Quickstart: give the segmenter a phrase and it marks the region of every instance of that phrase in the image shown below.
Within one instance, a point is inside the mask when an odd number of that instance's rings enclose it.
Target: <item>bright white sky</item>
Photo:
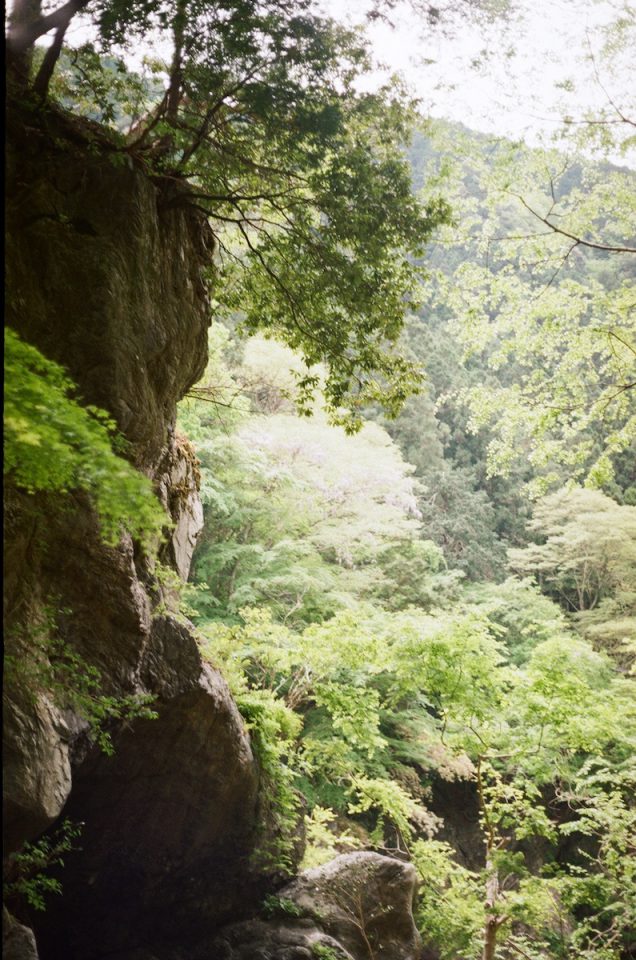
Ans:
[[[535,143],[551,137],[563,116],[579,119],[588,110],[600,112],[608,107],[608,95],[632,120],[636,114],[636,49],[614,56],[612,70],[599,56],[604,37],[603,28],[615,21],[620,14],[630,15],[636,28],[636,4],[624,0],[516,0],[516,12],[505,30],[500,24],[479,30],[467,24],[461,25],[451,40],[443,32],[423,26],[406,4],[394,15],[395,28],[377,21],[369,30],[377,56],[403,75],[422,102],[423,113],[462,122],[474,129]],[[364,0],[325,0],[325,9],[354,23],[359,20]],[[571,78],[577,89],[567,94],[556,85]]]

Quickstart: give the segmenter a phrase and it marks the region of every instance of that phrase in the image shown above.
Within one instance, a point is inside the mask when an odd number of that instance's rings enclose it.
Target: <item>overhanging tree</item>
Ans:
[[[133,3],[73,0],[52,10],[27,0],[15,5],[7,38],[14,76],[42,104],[58,90],[66,104],[79,108],[78,90],[103,124],[117,114],[111,102],[121,88],[112,83],[112,60],[105,67],[103,55],[119,56],[118,70],[126,74],[125,54],[149,41],[168,55],[155,65],[155,82],[147,87],[146,108],[118,123],[117,147],[157,174],[189,183],[190,191],[180,192],[173,202],[198,205],[210,218],[218,244],[214,293],[226,310],[241,311],[247,330],[264,329],[301,351],[308,368],[300,376],[301,395],[307,402],[317,384],[316,364],[326,364],[325,395],[334,416],[347,406],[346,424],[355,428],[360,421],[358,408],[376,397],[393,413],[421,380],[417,368],[391,349],[401,330],[404,312],[417,299],[418,273],[413,263],[437,225],[449,219],[449,206],[438,196],[421,203],[412,196],[408,168],[401,151],[414,118],[414,105],[393,79],[373,92],[362,92],[360,78],[372,67],[361,35],[315,13],[311,0],[219,0],[143,0]],[[93,41],[60,61],[65,32],[75,16],[92,29]],[[34,55],[37,40],[55,30],[53,41],[42,57]]]

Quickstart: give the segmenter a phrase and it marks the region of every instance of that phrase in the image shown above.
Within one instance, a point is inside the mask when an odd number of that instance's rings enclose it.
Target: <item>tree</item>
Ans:
[[[297,632],[273,621],[270,614],[255,610],[242,610],[243,623],[230,628],[219,624],[207,628],[206,656],[223,665],[239,689],[265,690],[304,720],[295,748],[288,744],[286,757],[310,805],[320,807],[312,826],[320,849],[338,850],[338,835],[325,836],[326,822],[344,827],[343,849],[350,846],[354,819],[367,830],[355,832],[367,844],[412,855],[424,881],[421,911],[424,935],[447,958],[499,957],[561,955],[617,959],[629,940],[633,911],[627,891],[634,867],[632,785],[629,759],[634,729],[633,686],[616,675],[609,661],[557,623],[543,623],[543,636],[521,669],[510,666],[505,633],[481,610],[427,614],[415,609],[390,614],[377,607],[359,607]],[[426,806],[426,781],[429,774],[472,780],[477,796],[485,861],[483,869],[459,867],[448,844],[431,839],[441,822]],[[564,857],[558,850],[568,842],[572,850]]]
[[[630,774],[625,763],[633,733],[632,690],[613,675],[607,661],[578,639],[560,634],[536,646],[524,671],[492,669],[486,699],[482,683],[471,697],[471,688],[461,687],[462,697],[456,700],[455,688],[438,677],[438,689],[444,712],[444,741],[450,751],[465,751],[473,763],[485,855],[484,870],[467,870],[455,863],[451,849],[437,841],[418,841],[413,852],[425,882],[422,914],[430,926],[444,957],[484,958],[553,955],[618,958],[629,941],[633,910],[624,883],[634,868],[633,813],[630,803]],[[586,866],[556,860],[541,872],[531,867],[532,852],[542,843],[548,848],[563,837],[592,837],[594,854],[579,853]]]
[[[602,601],[621,589],[626,590],[636,582],[636,507],[621,506],[599,491],[581,488],[565,489],[544,498],[538,503],[528,528],[542,541],[509,552],[512,568],[523,574],[534,574],[545,591],[553,596],[568,611],[579,612],[594,609]]]
[[[486,614],[491,622],[503,630],[507,649],[511,662],[522,667],[528,660],[535,646],[544,641],[566,635],[570,626],[562,610],[555,601],[544,595],[530,577],[523,579],[509,577],[501,583],[481,583],[470,585],[464,596],[464,600]]]
[[[572,477],[605,487],[613,482],[622,456],[633,456],[635,424],[634,361],[636,349],[632,290],[636,253],[636,219],[632,171],[608,167],[554,150],[531,150],[518,144],[466,138],[464,151],[457,148],[462,135],[453,131],[453,147],[459,155],[454,167],[445,160],[451,130],[440,124],[436,134],[442,159],[428,168],[429,182],[434,182],[435,167],[445,162],[446,192],[458,213],[457,228],[447,229],[440,239],[452,248],[450,262],[437,269],[437,297],[450,313],[449,329],[463,346],[466,364],[484,370],[480,383],[473,380],[453,389],[470,410],[469,428],[474,432],[490,429],[488,474],[507,474],[522,460],[533,469],[532,491],[535,495]]]
[[[248,346],[244,360],[230,369],[223,354],[229,352],[222,327],[214,325],[211,343],[212,356],[206,377],[183,405],[178,425],[195,441],[202,468],[202,496],[207,524],[194,561],[194,575],[199,584],[198,609],[213,618],[236,614],[241,607],[263,603],[289,624],[323,619],[360,598],[390,594],[396,603],[415,602],[405,591],[404,577],[414,573],[422,579],[419,600],[430,606],[436,591],[451,592],[458,577],[447,573],[436,548],[411,543],[419,526],[413,472],[383,429],[369,422],[353,438],[327,422],[325,413],[316,403],[311,420],[293,413],[293,371],[300,363],[288,349],[260,340]],[[260,405],[277,411],[248,417],[245,396],[235,397],[245,389]]]
[[[524,548],[509,550],[510,563],[513,569],[523,574],[534,576],[543,590],[571,614],[579,631],[597,646],[609,652],[622,668],[627,669],[633,661],[633,639],[636,634],[636,507],[620,505],[599,491],[574,488],[562,490],[539,501],[528,528],[539,541]]]
[[[448,220],[450,210],[439,196],[422,205],[411,193],[408,167],[400,145],[408,139],[415,109],[397,82],[389,81],[374,92],[361,93],[359,80],[371,64],[361,37],[316,14],[310,0],[223,0],[214,4],[198,0],[129,3],[71,0],[46,15],[34,4],[17,4],[10,20],[9,45],[18,74],[37,97],[49,89],[41,74],[54,69],[68,23],[81,12],[94,25],[94,41],[84,48],[93,76],[99,69],[93,53],[124,53],[148,34],[172,48],[171,62],[155,65],[166,86],[141,117],[132,118],[126,133],[110,137],[116,147],[159,175],[184,181],[191,186],[173,202],[197,204],[208,214],[216,237],[218,264],[212,276],[215,296],[227,311],[241,310],[247,330],[266,329],[300,351],[307,365],[299,379],[305,404],[317,385],[316,364],[323,363],[328,371],[323,388],[332,416],[344,418],[352,429],[360,424],[359,406],[376,398],[393,414],[420,383],[417,368],[389,348],[399,336],[405,311],[417,295],[417,273],[411,258],[420,254],[436,226]],[[52,29],[58,31],[39,72],[30,81],[23,74],[36,40]],[[93,108],[102,121],[114,120],[112,104],[101,94]],[[64,61],[69,72],[83,69],[80,51]]]

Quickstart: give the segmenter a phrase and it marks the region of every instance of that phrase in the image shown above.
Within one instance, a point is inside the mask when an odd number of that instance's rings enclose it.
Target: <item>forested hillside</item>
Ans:
[[[636,303],[636,174],[615,160],[633,141],[633,122],[622,106],[569,125],[554,148],[531,147],[423,116],[399,79],[379,76],[365,37],[299,0],[238,3],[74,1],[59,7],[17,1],[8,22],[8,326],[5,332],[5,771],[4,954],[10,960],[625,960],[636,957]],[[411,10],[428,31],[511,17],[515,5],[468,4]],[[597,73],[628,49],[633,20],[625,11],[609,26]],[[368,6],[368,24],[393,13],[388,3]],[[91,40],[71,42],[77,24]]]

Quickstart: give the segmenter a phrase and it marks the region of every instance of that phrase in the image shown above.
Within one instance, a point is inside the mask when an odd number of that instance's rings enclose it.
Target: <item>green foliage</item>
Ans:
[[[502,583],[496,584],[484,583],[471,586],[465,594],[466,600],[487,615],[489,621],[500,628],[511,662],[520,667],[527,662],[534,648],[543,641],[564,636],[569,626],[562,611],[554,601],[543,595],[530,578],[522,579],[509,577]]]
[[[292,873],[295,832],[299,817],[300,799],[294,787],[294,771],[288,755],[292,750],[301,725],[300,719],[279,700],[266,691],[247,690],[236,698],[237,705],[245,720],[262,772],[261,798],[266,808],[260,807],[265,840],[257,846],[254,856],[260,869],[274,869],[286,876]]]
[[[114,451],[122,446],[112,420],[105,412],[93,407],[83,407],[73,397],[74,385],[60,366],[46,359],[38,350],[21,340],[13,330],[5,329],[4,471],[10,481],[29,492],[67,493],[75,489],[87,491],[95,505],[99,517],[102,536],[107,543],[116,544],[123,528],[148,545],[168,522],[153,494],[149,481]]]
[[[464,587],[460,572],[448,568],[440,546],[421,538],[411,475],[379,428],[347,440],[320,416],[310,422],[292,415],[294,380],[280,368],[287,362],[279,348],[252,342],[245,358],[229,366],[230,343],[218,335],[213,380],[225,400],[244,385],[259,416],[233,404],[223,428],[195,402],[186,413],[200,443],[208,530],[195,565],[200,579],[194,601],[209,657],[225,671],[250,724],[261,723],[256,752],[271,751],[272,770],[284,767],[287,789],[301,789],[308,801],[306,866],[360,845],[410,852],[427,882],[419,914],[425,935],[442,956],[472,958],[483,946],[489,891],[498,886],[494,902],[502,951],[519,949],[535,959],[551,949],[565,951],[583,937],[578,905],[592,892],[574,893],[576,872],[558,861],[545,877],[525,854],[526,846],[541,842],[549,852],[557,849],[563,821],[562,806],[587,761],[605,754],[613,775],[627,755],[635,723],[629,689],[614,673],[611,663],[574,634],[566,614],[531,581],[538,564],[517,561],[531,546],[512,554],[524,578]],[[471,780],[478,795],[488,866],[484,871],[458,866],[446,845],[432,838],[441,822],[426,805],[430,778]],[[589,503],[610,521],[590,538],[599,551],[606,535],[614,546],[603,570],[622,569],[614,511],[630,510],[585,489],[554,517],[545,549],[565,550],[570,522],[586,529]],[[264,697],[303,722],[285,736],[252,713],[254,696],[260,709]],[[602,803],[612,790],[596,784],[567,808],[573,838],[587,806]],[[322,583],[309,603],[288,587],[306,573],[311,555]],[[234,606],[219,601],[222,563],[234,565]],[[529,533],[546,537],[539,529],[540,505]],[[618,832],[627,815],[615,806]],[[282,828],[292,832],[293,807]],[[606,909],[610,887],[597,900]],[[556,812],[546,801],[556,792]],[[624,942],[624,923],[616,937]]]
[[[318,944],[314,944],[312,947],[312,955],[318,960],[341,960],[342,956],[340,951],[329,946]]]
[[[361,426],[361,407],[377,400],[392,416],[421,383],[420,370],[395,349],[407,309],[417,301],[420,271],[414,262],[439,224],[449,221],[449,206],[438,195],[422,203],[411,191],[408,163],[402,151],[415,117],[415,105],[395,78],[367,93],[360,81],[373,69],[370,55],[360,32],[343,28],[307,0],[270,0],[265,4],[208,3],[190,0],[127,4],[112,0],[94,7],[92,37],[77,50],[67,49],[59,82],[54,78],[49,92],[70,106],[123,132],[122,156],[129,152],[154,171],[192,184],[192,201],[207,212],[216,237],[219,262],[214,272],[215,297],[226,313],[241,312],[245,329],[266,331],[299,351],[305,362],[299,382],[301,407],[311,402],[322,364],[325,372],[323,391],[332,417],[354,430]],[[124,75],[122,55],[135,51],[139,38],[153,35],[158,50],[173,48],[170,65],[159,60],[145,65],[146,76]]]
[[[261,769],[261,792],[260,827],[263,838],[254,852],[255,863],[263,870],[274,870],[288,876],[292,868],[292,858],[300,809],[300,800],[294,785],[295,770],[294,765],[295,744],[302,726],[302,719],[268,688],[249,684],[247,676],[239,666],[228,663],[227,676],[238,708],[250,733],[250,739]],[[213,641],[202,647],[202,654],[216,666],[223,663],[224,651]],[[223,634],[218,628],[213,634],[218,638]]]
[[[624,894],[636,886],[636,813],[633,804],[635,782],[633,765],[627,764],[617,770],[606,763],[598,762],[585,765],[573,786],[571,799],[581,804],[581,817],[575,824],[564,824],[561,829],[566,834],[575,831],[593,839],[595,854],[584,854],[583,864],[572,864],[560,887],[560,894],[566,907],[583,918],[572,933],[572,945],[578,956],[590,960],[597,957],[600,943],[603,957],[614,958],[620,956],[623,945],[629,950],[632,945],[636,928],[636,907],[632,898]]]
[[[434,946],[440,953],[442,960],[472,960],[478,953],[485,915],[482,893],[479,877],[456,863],[453,848],[447,843],[430,839],[420,839],[412,846],[412,857],[422,883],[416,918],[426,942]]]
[[[397,781],[386,778],[374,778],[359,776],[353,778],[349,792],[352,799],[347,807],[350,814],[363,813],[373,810],[377,815],[376,825],[370,839],[373,844],[381,848],[385,846],[385,830],[387,819],[396,832],[398,840],[397,848],[408,850],[409,844],[413,837],[415,824],[421,832],[434,833],[439,825],[439,819],[421,807]]]
[[[442,549],[431,540],[420,540],[406,539],[386,547],[378,556],[378,564],[382,567],[383,579],[368,592],[389,610],[397,610],[412,606],[427,610],[441,606],[446,606],[458,598],[463,577],[463,571],[456,569],[448,569]]]
[[[339,854],[358,849],[362,846],[362,841],[351,833],[348,828],[339,827],[336,814],[333,810],[316,804],[309,815],[305,817],[305,828],[306,846],[301,869],[308,869],[319,866],[329,861]]]
[[[635,336],[632,289],[636,219],[632,172],[568,160],[555,151],[531,151],[521,145],[502,142],[487,151],[479,138],[464,138],[463,151],[459,131],[437,126],[438,149],[445,154],[452,136],[452,152],[459,157],[452,174],[446,164],[447,195],[454,201],[458,227],[447,229],[445,237],[455,252],[436,273],[436,302],[450,314],[449,331],[464,347],[466,366],[483,370],[481,379],[453,385],[454,393],[470,408],[469,430],[475,433],[488,429],[488,475],[511,473],[522,459],[532,467],[531,489],[535,495],[563,482],[566,477],[584,480],[591,486],[604,487],[613,482],[618,460],[633,444],[636,421],[633,384]]]
[[[140,73],[130,71],[122,58],[101,55],[93,43],[87,42],[75,48],[68,48],[61,56],[51,87],[51,93],[67,110],[114,127],[119,131],[125,131],[141,117],[163,91],[156,69],[157,65],[145,60]],[[115,157],[125,162],[125,157]]]
[[[282,920],[291,918],[296,919],[302,916],[302,909],[292,900],[274,895],[268,895],[263,902],[262,909],[263,914],[266,919],[273,919]]]
[[[387,741],[382,731],[383,713],[394,690],[385,684],[384,695],[370,684],[390,667],[389,653],[377,633],[382,623],[379,614],[343,612],[324,624],[311,625],[301,635],[273,622],[265,610],[242,610],[245,626],[228,628],[217,625],[208,627],[209,651],[213,651],[217,663],[225,661],[226,674],[234,685],[260,687],[262,691],[249,696],[264,696],[263,688],[284,696],[288,709],[304,710],[305,720],[295,763],[295,773],[316,784],[320,795],[323,785],[338,784],[340,788],[340,812],[371,812],[377,842],[382,847],[384,822],[389,822],[406,841],[413,834],[409,821],[434,824],[435,819],[403,788],[387,776]],[[244,694],[238,696],[239,707],[244,701]],[[287,757],[292,757],[287,744]]]
[[[203,399],[187,401],[179,421],[196,443],[202,466],[202,495],[207,525],[193,565],[196,581],[208,588],[196,604],[206,620],[235,615],[243,605],[265,604],[292,626],[326,618],[351,603],[350,596],[399,595],[398,580],[417,575],[422,585],[422,603],[431,604],[437,592],[451,593],[458,578],[445,570],[434,549],[410,543],[411,534],[417,527],[417,508],[411,472],[382,428],[369,423],[353,438],[328,423],[324,410],[316,409],[310,421],[283,411],[293,388],[286,365],[294,366],[294,356],[259,341],[243,363],[229,367],[227,339],[214,329],[213,358],[204,383],[215,384],[218,399],[225,404],[245,384],[254,401],[270,409],[269,415],[247,417],[244,405],[234,404],[226,418],[225,409]],[[260,364],[255,361],[255,348],[263,351]]]
[[[46,897],[51,894],[62,894],[62,885],[58,879],[47,875],[47,871],[58,866],[63,867],[65,854],[77,848],[74,843],[80,835],[83,825],[65,819],[55,832],[32,843],[25,843],[19,851],[8,856],[3,885],[3,900],[9,902],[26,903],[35,910],[43,912],[46,908]]]
[[[198,440],[208,528],[195,563],[198,583],[193,600],[208,656],[225,671],[273,777],[268,788],[277,797],[282,774],[288,798],[299,788],[307,799],[307,866],[361,845],[410,853],[427,881],[420,912],[424,935],[443,957],[473,957],[482,947],[490,909],[495,910],[502,952],[520,950],[537,960],[549,950],[566,951],[584,939],[580,908],[591,887],[574,892],[584,810],[611,795],[611,781],[628,754],[635,724],[628,683],[616,675],[610,662],[574,633],[567,614],[532,582],[532,574],[549,586],[536,561],[518,561],[535,549],[565,551],[571,531],[578,530],[576,561],[603,551],[608,600],[621,598],[630,581],[610,571],[629,570],[629,536],[622,533],[629,509],[592,490],[564,492],[545,543],[510,553],[524,580],[509,576],[501,583],[464,584],[460,571],[448,567],[441,545],[423,539],[416,503],[427,504],[395,449],[378,426],[347,440],[318,412],[309,422],[292,414],[294,381],[281,348],[255,341],[240,360],[219,331],[208,383],[216,385],[217,397],[232,404],[228,417],[221,425],[202,400],[190,402],[186,416]],[[442,822],[427,806],[431,779],[471,781],[478,798],[488,868],[461,867],[435,835]],[[585,764],[605,755],[611,771],[606,785],[587,786],[570,806],[567,799]],[[556,860],[564,822],[570,823],[575,852],[571,862]],[[527,853],[539,843],[554,863],[545,876]],[[297,718],[297,728],[281,734],[281,718],[270,723],[272,710]],[[586,551],[580,538],[594,510],[601,511]],[[292,801],[278,826],[292,837],[295,812]],[[546,538],[540,503],[529,533]],[[233,399],[242,385],[259,414],[250,416],[245,400]],[[599,911],[607,908],[611,891],[598,895]],[[619,834],[628,814],[615,806]],[[622,920],[616,942],[626,940]],[[488,555],[485,535],[478,546]],[[309,590],[309,569],[317,579]],[[477,444],[473,468],[482,455]]]
[[[625,891],[634,881],[633,686],[596,647],[629,654],[634,612],[633,452],[634,448],[632,270],[627,259],[635,225],[630,173],[577,161],[565,169],[562,156],[473,138],[470,161],[457,129],[440,128],[444,156],[419,140],[421,198],[413,198],[403,149],[415,113],[397,82],[366,94],[360,80],[370,63],[360,38],[293,0],[248,5],[111,1],[99,7],[99,41],[67,54],[50,90],[70,106],[116,128],[114,162],[145,164],[151,172],[190,182],[192,201],[210,216],[218,253],[213,281],[217,312],[245,331],[261,331],[299,351],[293,358],[273,342],[252,341],[242,356],[220,324],[212,328],[210,367],[179,415],[200,456],[207,527],[194,564],[197,582],[191,596],[206,656],[226,672],[263,772],[261,866],[284,872],[290,867],[302,787],[308,803],[309,864],[360,844],[409,852],[425,882],[418,916],[431,949],[447,959],[489,955],[486,940],[494,927],[501,955],[616,960],[633,947],[634,913]],[[13,365],[26,373],[9,397],[9,471],[29,491],[87,489],[96,503],[107,539],[116,540],[121,518],[135,536],[154,526],[136,506],[137,488],[111,449],[112,425],[103,413],[81,409],[63,372],[13,337]],[[451,845],[432,838],[440,822],[426,806],[432,781],[466,779],[478,805],[485,866],[461,866]],[[40,682],[99,727],[120,708],[98,695],[98,677],[62,643],[45,649],[35,669]],[[148,64],[149,77],[132,74],[102,52],[128,48],[152,29],[173,43],[173,64]],[[426,290],[416,289],[426,242],[443,225],[444,250],[428,252]],[[357,889],[337,891],[344,911],[364,934]],[[527,531],[528,490],[534,497],[574,479],[587,482],[540,500]],[[367,423],[352,440],[345,437],[382,406],[392,416],[412,397],[394,424]],[[271,916],[296,916],[295,907],[277,898],[265,906]],[[426,393],[412,399],[425,361],[429,380]],[[169,597],[174,588],[158,568],[159,591]],[[457,206],[453,224],[439,185]],[[395,354],[407,310],[413,313]],[[613,40],[625,50],[622,28]]]
[[[618,589],[632,587],[636,582],[636,507],[620,506],[599,491],[575,488],[562,490],[543,499],[536,507],[529,529],[544,542],[510,552],[511,563],[517,570],[527,573],[532,571],[566,610],[583,611],[590,609]]]

